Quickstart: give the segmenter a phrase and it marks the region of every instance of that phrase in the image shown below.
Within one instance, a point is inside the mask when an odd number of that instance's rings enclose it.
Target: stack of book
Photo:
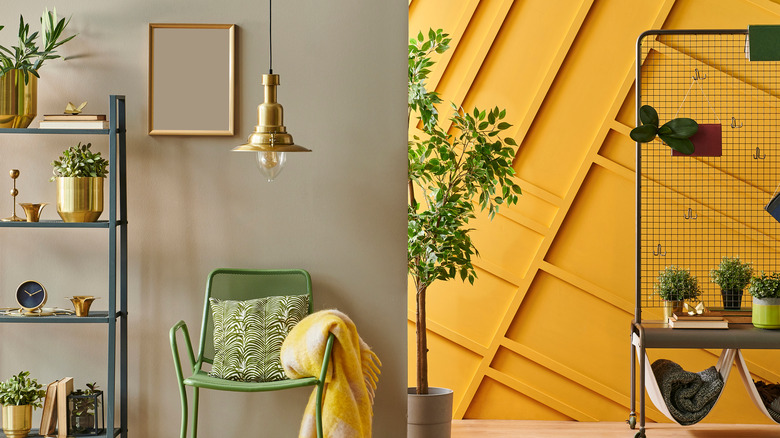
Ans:
[[[44,119],[40,122],[39,127],[42,129],[109,129],[109,124],[104,114],[55,114],[53,115],[43,115]]]
[[[67,377],[51,383],[47,386],[46,393],[43,405],[43,412],[41,418],[40,435],[47,437],[68,438],[68,418],[67,397],[73,390],[73,377]]]
[[[710,316],[698,315],[692,316],[674,313],[669,319],[668,322],[669,327],[677,329],[728,329],[728,321],[722,316]]]

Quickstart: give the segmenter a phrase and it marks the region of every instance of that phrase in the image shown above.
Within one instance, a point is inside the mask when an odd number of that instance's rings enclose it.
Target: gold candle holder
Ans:
[[[43,209],[48,203],[18,203],[23,209],[27,218],[27,222],[39,222],[41,213]]]
[[[0,220],[7,222],[21,222],[26,220],[16,215],[16,196],[18,195],[18,191],[16,187],[16,180],[19,176],[20,173],[18,169],[12,169],[9,173],[13,181],[13,187],[10,193],[13,198],[13,216],[1,219]]]
[[[84,317],[88,316],[90,307],[93,301],[100,297],[88,296],[75,296],[71,297],[66,297],[71,300],[74,306],[76,317]]]

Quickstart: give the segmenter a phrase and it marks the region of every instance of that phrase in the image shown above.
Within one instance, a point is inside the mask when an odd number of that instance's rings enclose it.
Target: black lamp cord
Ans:
[[[273,74],[273,70],[272,65],[273,57],[272,34],[272,0],[269,0],[269,74]]]

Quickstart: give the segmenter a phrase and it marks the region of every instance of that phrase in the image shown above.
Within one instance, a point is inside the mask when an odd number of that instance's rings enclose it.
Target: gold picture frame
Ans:
[[[235,88],[235,24],[191,24],[149,23],[148,135],[177,135],[234,136]]]

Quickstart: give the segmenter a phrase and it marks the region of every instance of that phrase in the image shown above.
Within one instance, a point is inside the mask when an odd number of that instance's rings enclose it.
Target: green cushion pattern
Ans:
[[[309,313],[308,295],[292,295],[290,296],[274,296],[243,301],[221,300],[214,298],[209,298],[212,313],[215,355],[210,376],[231,380],[252,382],[283,381],[286,377],[280,361],[280,352],[283,341],[292,328]]]

